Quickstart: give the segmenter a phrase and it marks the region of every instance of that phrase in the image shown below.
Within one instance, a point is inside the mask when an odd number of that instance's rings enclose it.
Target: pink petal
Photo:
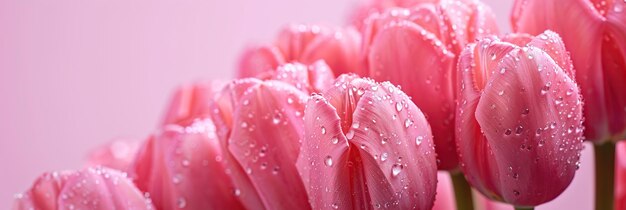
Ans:
[[[291,61],[298,60],[302,55],[309,45],[314,40],[319,37],[332,32],[328,27],[314,25],[296,24],[292,24],[283,28],[280,32],[277,38],[275,43],[278,48],[284,56],[286,61]]]
[[[388,81],[401,86],[417,105],[424,111],[431,123],[435,140],[438,157],[441,161],[439,168],[445,170],[456,168],[458,162],[456,152],[454,148],[454,133],[453,128],[454,114],[453,110],[455,97],[454,90],[454,55],[443,46],[442,42],[420,26],[407,21],[389,22],[378,34],[371,46],[368,58],[369,64],[370,76],[377,81]]]
[[[340,208],[369,208],[376,207],[429,209],[433,206],[436,184],[436,166],[431,134],[428,124],[419,110],[402,91],[388,83],[380,85],[367,80],[344,77],[339,78],[337,85],[324,93],[324,97],[317,95],[310,99],[305,112],[305,137],[298,162],[298,167],[305,181],[310,198],[316,198],[312,204],[313,208],[335,207]],[[401,105],[401,111],[397,110],[397,104]]]
[[[177,88],[171,99],[162,121],[161,125],[174,124],[178,124],[182,125],[191,123],[194,119],[207,117],[209,114],[209,100],[211,100],[215,92],[221,90],[225,83],[221,81],[206,81],[202,82],[199,82],[183,85]]]
[[[272,71],[281,64],[285,63],[285,59],[283,55],[280,50],[276,47],[272,46],[261,46],[247,49],[243,54],[240,59],[237,73],[236,74],[236,78],[256,77]]]
[[[144,145],[139,154],[135,163],[135,176],[137,185],[141,190],[149,192],[157,209],[177,209],[181,208],[196,209],[241,209],[257,196],[256,194],[246,194],[253,189],[245,189],[241,186],[234,185],[234,177],[227,172],[231,168],[218,139],[215,133],[215,127],[210,119],[196,120],[193,124],[184,127],[176,125],[168,125],[159,133],[151,137]],[[255,205],[249,207],[260,205],[257,200]]]
[[[626,84],[624,81],[626,77],[626,1],[612,1],[612,8],[606,16],[607,24],[607,28],[602,43],[602,66],[604,73],[604,84],[605,92],[604,97],[606,101],[609,131],[612,135],[612,139],[619,140],[626,138]]]
[[[247,89],[262,82],[261,80],[254,78],[248,78],[242,79],[235,80],[228,84],[219,92],[215,94],[209,104],[211,117],[216,126],[218,138],[223,142],[226,143],[233,125],[233,116],[235,108],[240,101],[240,98]]]
[[[456,54],[459,54],[463,47],[477,39],[491,35],[497,35],[499,31],[496,21],[495,16],[489,7],[480,1],[476,1],[468,0],[464,1],[456,0],[440,0],[438,6],[438,8],[442,11],[447,28],[451,31],[450,37],[455,41],[448,43],[452,45],[452,47],[447,47]]]
[[[295,164],[300,150],[300,139],[304,130],[302,115],[307,94],[285,83],[273,81],[267,81],[250,87],[241,97],[239,101],[248,101],[244,103],[240,103],[235,107],[233,126],[228,144],[228,148],[237,161],[244,169],[266,208],[273,209],[290,209],[301,208],[308,209],[309,203],[305,189],[296,169]]]
[[[133,140],[117,139],[97,148],[90,153],[88,159],[88,166],[97,166],[99,165],[118,170],[126,172],[129,171],[139,147],[139,143]]]
[[[354,28],[347,28],[342,30],[336,30],[334,33],[321,36],[314,40],[307,46],[298,60],[305,63],[310,64],[320,59],[325,61],[337,75],[347,73],[355,73],[361,75],[365,75],[366,72],[359,59],[360,52],[361,36]]]
[[[570,183],[576,170],[582,143],[582,111],[579,90],[572,78],[545,52],[535,47],[521,48],[517,47],[501,59],[496,52],[496,65],[476,65],[475,69],[468,60],[481,61],[492,57],[493,52],[503,51],[511,46],[490,40],[484,40],[475,45],[470,46],[462,56],[459,67],[462,72],[462,85],[459,99],[463,101],[459,110],[457,141],[464,172],[470,183],[485,195],[511,204],[525,206],[535,206],[551,200],[560,194]],[[482,46],[486,46],[486,50],[474,50]],[[483,79],[477,79],[476,75],[484,75]],[[559,38],[551,40],[560,42]]]
[[[282,81],[290,84],[298,89],[307,93],[321,92],[327,87],[331,85],[334,80],[334,76],[333,73],[323,60],[320,60],[308,66],[298,63],[288,63],[279,67],[272,78],[273,80]]]
[[[127,178],[125,174],[111,169],[96,167],[98,168],[89,168],[75,172],[59,172],[47,173],[41,176],[27,193],[18,195],[13,209],[103,209],[153,209],[149,199],[144,198],[143,194],[133,185],[131,180]]]
[[[447,210],[456,209],[455,200],[453,189],[453,186],[450,179],[449,173],[441,171],[437,173],[438,181],[437,186],[437,190],[436,198],[434,203],[433,210]]]

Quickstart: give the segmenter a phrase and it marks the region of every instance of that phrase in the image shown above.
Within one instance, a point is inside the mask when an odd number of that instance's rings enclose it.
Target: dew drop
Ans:
[[[279,124],[281,121],[282,115],[279,113],[275,113],[272,119],[273,124]]]
[[[520,192],[516,190],[513,191],[513,192],[515,196],[519,196],[520,194]]]
[[[179,197],[177,201],[177,205],[179,209],[180,208],[181,209],[186,207],[187,203],[186,204],[186,199],[183,197]]]
[[[552,122],[550,125],[550,129],[555,129],[557,125],[556,122]]]
[[[236,196],[240,196],[241,195],[241,191],[239,189],[235,189],[234,191],[234,195]]]
[[[402,111],[403,107],[401,103],[402,102],[396,102],[396,109],[398,112]]]
[[[190,164],[189,160],[185,159],[184,158],[181,162],[181,165],[185,167],[189,166]]]
[[[360,123],[358,122],[354,122],[352,125],[353,128],[358,129],[360,127]]]
[[[421,144],[423,140],[423,136],[417,136],[415,141],[417,146],[421,145]]]
[[[541,94],[544,95],[549,91],[551,84],[551,82],[547,82],[541,90]]]
[[[401,172],[403,168],[403,165],[399,163],[395,163],[392,167],[392,176],[398,176]]]
[[[500,96],[504,95],[504,90],[502,90],[498,92],[499,97]]]
[[[333,165],[333,161],[331,156],[329,155],[327,155],[324,162],[326,166],[331,167]]]
[[[330,206],[334,209],[338,209],[339,208],[338,204],[334,203]]]
[[[504,134],[508,136],[509,135],[513,132],[512,131],[511,129],[506,129],[504,133]]]
[[[523,126],[520,125],[516,127],[515,132],[518,136],[519,135],[523,132]]]
[[[381,139],[381,144],[384,145],[388,142],[388,138],[385,137]]]
[[[331,143],[335,144],[339,143],[337,142],[339,141],[337,137],[332,137],[331,139]]]
[[[247,128],[248,127],[248,123],[244,122],[241,123],[241,128]]]
[[[348,131],[345,135],[348,140],[351,140],[354,136],[355,132],[354,134],[354,129],[353,131],[352,129]]]
[[[495,53],[491,53],[491,60],[495,60],[497,58]]]
[[[387,160],[388,158],[388,153],[382,153],[380,157],[381,161],[383,161],[383,162]]]
[[[326,130],[324,126],[321,126],[321,132],[322,134],[326,134]]]
[[[413,124],[413,121],[407,118],[405,121],[405,128],[407,128]]]
[[[287,97],[287,102],[288,104],[292,104],[294,101],[290,96],[288,99]]]
[[[521,114],[524,115],[524,116],[529,114],[529,109],[527,108],[525,108],[522,112]]]
[[[500,74],[504,74],[506,71],[506,67],[505,69],[504,67],[500,69]]]

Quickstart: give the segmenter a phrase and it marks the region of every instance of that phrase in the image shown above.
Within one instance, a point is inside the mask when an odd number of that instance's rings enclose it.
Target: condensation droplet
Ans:
[[[179,197],[177,201],[177,205],[179,209],[182,209],[186,207],[187,203],[186,204],[186,199],[183,197]]]
[[[326,130],[324,126],[321,126],[321,132],[322,134],[326,134]]]
[[[395,163],[392,167],[392,176],[398,176],[401,172],[403,168],[403,165],[399,163]]]
[[[388,158],[388,153],[382,153],[380,157],[381,161],[383,161],[383,162],[387,160]]]
[[[339,143],[337,142],[339,141],[337,137],[332,137],[331,139],[331,143],[335,144]]]
[[[401,103],[400,102],[396,102],[396,109],[398,112],[402,111],[403,107]]]
[[[348,131],[345,135],[348,140],[351,140],[354,136],[355,132],[354,134],[354,129],[353,131],[352,129]]]
[[[417,136],[416,138],[416,142],[415,140],[417,146],[421,145],[423,138],[423,136]]]
[[[333,165],[333,161],[331,156],[329,155],[325,158],[324,162],[326,166],[331,167]]]

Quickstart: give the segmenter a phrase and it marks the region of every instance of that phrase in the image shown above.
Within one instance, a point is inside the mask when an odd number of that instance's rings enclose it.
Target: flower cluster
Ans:
[[[492,10],[478,0],[374,0],[355,9],[346,27],[293,24],[282,29],[273,43],[248,48],[241,56],[234,80],[197,82],[179,87],[173,96],[160,126],[144,142],[115,141],[93,152],[85,169],[47,173],[41,176],[27,193],[17,195],[14,209],[370,209],[374,208],[413,209],[452,208],[449,188],[437,183],[443,172],[452,174],[458,192],[464,181],[487,198],[521,207],[533,207],[554,199],[566,189],[578,168],[584,139],[600,145],[609,144],[626,137],[626,13],[626,1],[597,1],[517,0],[511,21],[515,33],[500,35]],[[626,163],[618,163],[617,180],[625,179]],[[470,199],[457,197],[457,207],[472,205]],[[618,186],[618,197],[626,197],[622,186]],[[470,200],[469,204],[458,204],[459,200]]]

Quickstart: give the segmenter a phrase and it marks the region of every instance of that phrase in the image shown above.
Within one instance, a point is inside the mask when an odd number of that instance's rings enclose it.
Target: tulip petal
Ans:
[[[144,145],[137,158],[135,165],[135,171],[136,183],[139,188],[149,193],[152,197],[156,208],[161,209],[177,209],[181,208],[200,209],[244,209],[243,203],[258,208],[261,204],[257,202],[253,205],[256,194],[248,194],[251,190],[235,184],[231,180],[234,176],[228,172],[235,173],[228,165],[232,164],[226,159],[215,132],[215,127],[210,119],[197,120],[191,125],[184,127],[173,125],[166,126],[162,132],[151,137]]]
[[[613,9],[609,11],[606,17],[608,27],[602,42],[602,67],[604,71],[604,79],[605,97],[608,115],[608,122],[609,130],[615,140],[620,140],[626,138],[626,84],[624,81],[626,77],[626,2],[620,1],[613,1],[612,4]]]
[[[329,28],[316,25],[295,24],[291,24],[283,28],[280,32],[277,38],[275,43],[278,48],[282,53],[284,55],[285,61],[291,61],[298,60],[302,55],[307,48],[309,44],[319,37],[331,33]]]
[[[489,35],[498,34],[498,28],[495,20],[495,16],[489,7],[478,1],[441,0],[438,5],[439,8],[444,17],[445,23],[450,32],[449,31],[451,39],[455,41],[451,43],[453,47],[448,47],[451,51],[457,54],[460,52],[466,44],[475,40]]]
[[[261,80],[254,78],[247,78],[235,80],[227,85],[219,92],[215,94],[209,104],[211,111],[211,117],[217,129],[217,133],[221,142],[226,143],[233,125],[233,115],[237,105],[241,101],[239,100],[244,93],[249,88],[262,82]]]
[[[87,165],[92,166],[104,166],[113,169],[119,170],[125,172],[129,171],[139,147],[139,143],[137,141],[118,139],[97,148],[89,154],[88,161]]]
[[[179,87],[173,95],[161,125],[174,124],[184,125],[189,124],[196,118],[204,118],[209,116],[209,102],[212,98],[215,92],[221,90],[224,86],[224,82],[220,81],[208,81],[204,82],[199,82],[191,84],[186,84]]]
[[[108,168],[94,167],[75,172],[70,171],[47,173],[41,176],[27,193],[18,195],[13,209],[92,209],[96,210],[113,209],[153,209],[149,199],[145,198],[143,194],[133,185],[131,180],[127,178],[125,174]]]
[[[331,85],[334,80],[334,76],[333,73],[323,60],[320,60],[308,66],[298,63],[288,63],[279,67],[278,68],[275,75],[271,78],[274,80],[280,81],[288,83],[292,85],[298,89],[307,93],[321,92],[327,87]]]
[[[236,73],[236,78],[257,77],[272,71],[277,67],[282,64],[286,62],[284,57],[279,48],[272,46],[262,46],[258,47],[254,47],[246,50],[241,57],[239,63],[238,70]]]
[[[240,101],[249,101],[245,103],[239,103],[234,114],[233,129],[230,136],[229,145],[229,150],[244,169],[266,207],[270,209],[281,209],[308,208],[308,202],[304,186],[298,175],[295,165],[300,149],[300,139],[304,129],[302,116],[307,95],[288,84],[274,81],[267,81],[251,87],[242,95]],[[287,187],[275,187],[277,186],[289,186]]]
[[[419,26],[407,21],[390,22],[379,32],[370,49],[369,60],[370,77],[378,81],[388,81],[401,86],[417,105],[422,109],[429,120],[435,137],[436,148],[440,161],[439,169],[448,170],[456,167],[458,162],[454,145],[454,134],[453,129],[454,114],[453,110],[455,94],[454,87],[454,55],[444,47],[442,43],[430,33]]]
[[[324,36],[320,36],[313,40],[309,44],[302,53],[299,59],[302,63],[310,64],[315,62],[320,59],[325,61],[331,68],[335,74],[354,73],[361,75],[365,75],[366,71],[362,66],[359,57],[360,53],[361,35],[353,28],[348,28],[336,31],[332,34],[328,34]]]

